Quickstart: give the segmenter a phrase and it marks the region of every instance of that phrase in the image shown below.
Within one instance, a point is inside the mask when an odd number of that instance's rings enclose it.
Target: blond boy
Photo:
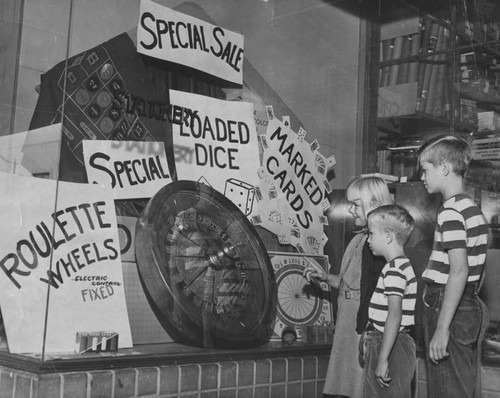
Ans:
[[[428,397],[473,397],[479,365],[477,347],[478,338],[485,313],[477,296],[479,284],[483,274],[486,257],[488,238],[488,228],[484,215],[474,201],[464,193],[464,177],[470,163],[471,155],[467,142],[455,136],[446,135],[436,137],[425,143],[419,150],[419,162],[422,173],[421,179],[429,192],[442,194],[443,203],[438,213],[435,231],[433,248],[427,267],[422,276],[426,284],[424,290],[424,336],[426,345]]]
[[[371,299],[369,309],[369,322],[363,337],[363,347],[365,380],[364,385],[365,397],[374,398],[379,397],[412,398],[411,386],[416,364],[416,349],[412,334],[415,318],[415,310],[417,283],[413,268],[403,249],[414,228],[414,220],[405,208],[397,205],[385,205],[372,210],[368,215],[368,241],[373,254],[385,257],[386,263],[379,276],[376,288]]]

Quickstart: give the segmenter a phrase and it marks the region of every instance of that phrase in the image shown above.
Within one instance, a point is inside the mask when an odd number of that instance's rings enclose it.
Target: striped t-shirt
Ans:
[[[370,302],[369,311],[369,320],[377,330],[384,332],[385,323],[388,315],[388,296],[395,295],[402,297],[402,319],[399,331],[406,327],[414,325],[415,321],[414,317],[416,300],[417,286],[417,281],[413,269],[408,258],[401,256],[392,260],[385,265],[378,279],[377,285]]]
[[[464,194],[458,194],[444,202],[438,213],[434,237],[433,249],[427,267],[422,276],[426,281],[446,285],[450,269],[449,258],[447,251],[451,249],[462,248],[466,249],[469,269],[468,282],[475,282],[480,280],[486,259],[488,239],[488,228],[486,220],[480,209],[471,198]]]

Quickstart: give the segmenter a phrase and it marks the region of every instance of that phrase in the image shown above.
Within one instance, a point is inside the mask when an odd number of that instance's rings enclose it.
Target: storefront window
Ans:
[[[304,267],[311,264],[329,272],[328,212],[332,194],[355,174],[355,154],[359,19],[346,7],[334,7],[322,1],[207,1],[75,1],[15,1],[1,6],[2,84],[0,111],[0,217],[3,235],[0,253],[0,304],[4,329],[0,342],[2,351],[41,359],[90,353],[112,353],[146,344],[172,343],[205,348],[245,348],[268,344],[328,344],[332,341],[334,310],[327,284],[312,284],[301,275]],[[349,37],[350,49],[334,46]]]

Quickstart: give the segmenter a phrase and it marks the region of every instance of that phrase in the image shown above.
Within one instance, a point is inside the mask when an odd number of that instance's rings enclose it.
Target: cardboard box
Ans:
[[[500,115],[493,111],[489,111],[485,112],[477,112],[478,122],[478,131],[487,130],[494,131],[500,128]]]
[[[378,118],[394,117],[399,116],[415,114],[416,110],[417,96],[417,82],[403,84],[384,87],[379,87],[378,92],[379,96],[378,101]]]
[[[471,153],[472,159],[477,160],[493,160],[500,159],[500,138],[489,138],[485,139],[478,139],[473,141],[471,145]]]

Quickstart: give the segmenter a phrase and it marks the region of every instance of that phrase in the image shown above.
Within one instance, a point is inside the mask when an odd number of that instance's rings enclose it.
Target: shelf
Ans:
[[[438,55],[446,54],[450,54],[452,51],[445,49],[441,50],[437,50],[431,53],[421,54],[393,59],[379,62],[379,67],[382,68],[382,67],[414,62],[430,64],[441,64],[444,62],[440,61],[428,60],[426,59],[433,58]]]
[[[486,41],[481,42],[467,36],[462,35],[458,34],[459,42],[454,50],[460,53],[472,52],[476,52],[481,51],[493,56],[500,56],[500,43],[497,39],[493,39]]]
[[[376,99],[377,111],[372,113],[370,117],[376,130],[377,171],[386,173],[396,169],[408,168],[404,159],[392,157],[385,153],[390,146],[412,150],[412,140],[418,137],[423,141],[432,136],[446,133],[458,135],[471,140],[498,134],[478,131],[478,127],[487,125],[486,114],[482,115],[478,123],[478,112],[497,112],[500,116],[500,1],[494,0],[455,2],[440,0],[421,2],[406,0],[381,0],[378,9],[380,13],[378,20],[381,32],[378,44],[380,50],[378,60],[372,67],[378,72],[378,87],[371,96]],[[497,177],[500,171],[489,173]],[[500,188],[500,176],[499,182],[493,185]],[[485,189],[490,190],[491,184],[487,187],[483,184]]]
[[[490,92],[484,92],[485,88],[487,84],[485,80],[481,79],[482,80],[474,83],[475,84],[467,83],[457,83],[459,93],[462,98],[470,99],[480,103],[487,104],[500,107],[500,92],[492,88],[491,87]]]

